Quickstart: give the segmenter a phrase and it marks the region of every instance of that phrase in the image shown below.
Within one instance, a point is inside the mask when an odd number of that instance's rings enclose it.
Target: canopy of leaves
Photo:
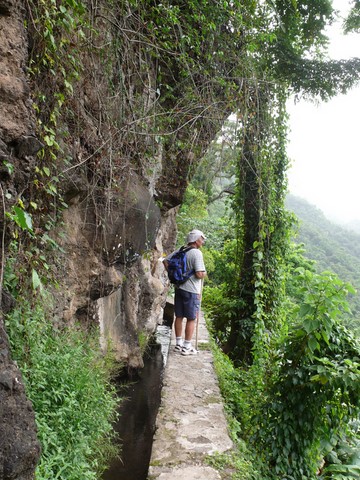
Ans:
[[[360,31],[360,0],[353,0],[353,5],[347,18],[345,21],[344,26],[344,30],[346,33],[355,32],[359,33]]]

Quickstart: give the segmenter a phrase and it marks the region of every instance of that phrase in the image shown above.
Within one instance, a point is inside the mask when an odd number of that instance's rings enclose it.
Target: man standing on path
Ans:
[[[195,328],[195,320],[198,318],[199,312],[202,281],[206,275],[206,271],[202,253],[200,249],[205,242],[206,238],[204,234],[199,230],[194,229],[187,235],[187,246],[191,249],[186,253],[187,271],[193,270],[194,273],[186,282],[175,288],[175,329],[176,343],[175,350],[179,352],[183,355],[194,355],[198,353],[196,349],[192,346],[191,342]],[[182,338],[183,318],[187,319],[185,330],[185,338],[184,343]],[[164,265],[167,270],[168,261],[175,252],[173,252],[164,259]]]

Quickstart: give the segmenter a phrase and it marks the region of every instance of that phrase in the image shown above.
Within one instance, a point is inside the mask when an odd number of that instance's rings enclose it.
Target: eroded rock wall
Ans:
[[[107,219],[105,231],[96,228],[95,213],[83,209],[81,202],[74,202],[64,214],[66,234],[63,238],[62,245],[69,254],[67,260],[67,270],[66,293],[62,298],[64,319],[68,322],[99,323],[102,335],[101,342],[104,349],[111,348],[114,352],[117,359],[132,368],[142,367],[143,363],[139,340],[142,335],[149,336],[155,331],[157,324],[162,322],[163,311],[169,286],[166,273],[161,261],[164,253],[172,249],[176,239],[175,208],[162,214],[150,196],[140,189],[142,197],[137,202],[136,189],[132,189],[125,210],[122,200],[112,207],[108,215],[104,214]]]
[[[22,2],[17,0],[0,0],[0,178],[1,182],[0,203],[0,232],[3,246],[4,234],[4,202],[6,197],[10,206],[19,192],[25,186],[28,173],[34,160],[33,156],[41,146],[35,135],[35,120],[31,110],[30,89],[27,82],[25,71],[27,63],[27,35],[24,29],[24,20],[25,10]],[[31,403],[27,398],[21,373],[11,358],[9,344],[4,325],[3,313],[12,307],[12,301],[0,287],[1,308],[0,315],[0,479],[5,480],[29,480],[34,478],[34,472],[40,453],[40,446],[36,434],[35,418]],[[6,163],[8,162],[15,166],[12,181]],[[0,262],[3,269],[5,259],[3,254]]]

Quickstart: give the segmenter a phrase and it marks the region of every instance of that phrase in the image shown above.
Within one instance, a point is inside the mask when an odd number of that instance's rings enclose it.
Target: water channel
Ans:
[[[124,382],[124,378],[119,378],[117,384],[120,397],[125,397],[119,408],[120,417],[115,429],[118,434],[121,448],[121,459],[115,459],[102,476],[102,480],[146,480],[149,466],[156,418],[161,398],[162,379],[170,342],[171,328],[167,326],[161,325],[157,329],[154,341],[144,359],[144,368],[139,371]]]

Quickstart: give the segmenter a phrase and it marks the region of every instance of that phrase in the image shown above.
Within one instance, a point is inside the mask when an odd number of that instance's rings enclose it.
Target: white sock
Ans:
[[[191,347],[191,341],[189,341],[185,340],[183,346],[185,347],[183,348],[190,349]]]
[[[176,337],[176,345],[183,346],[183,342],[182,337]]]

